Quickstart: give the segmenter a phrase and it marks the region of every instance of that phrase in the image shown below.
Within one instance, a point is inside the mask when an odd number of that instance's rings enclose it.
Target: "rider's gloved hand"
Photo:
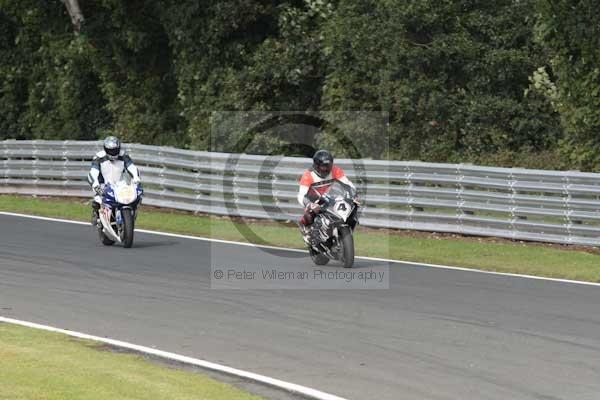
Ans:
[[[102,196],[104,195],[105,189],[105,185],[103,184],[99,184],[93,188],[97,195]]]
[[[314,213],[318,213],[320,210],[320,206],[319,204],[315,202],[312,202],[308,204],[306,208],[307,210],[312,212]]]

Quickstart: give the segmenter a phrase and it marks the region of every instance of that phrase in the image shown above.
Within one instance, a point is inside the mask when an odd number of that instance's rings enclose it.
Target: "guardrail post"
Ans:
[[[413,228],[414,222],[413,215],[415,211],[413,205],[413,201],[414,201],[412,189],[413,189],[413,173],[411,169],[411,164],[407,164],[407,204],[409,208],[408,213],[408,218],[409,228]]]
[[[167,180],[165,172],[167,171],[167,167],[165,161],[165,157],[164,153],[159,146],[157,153],[157,162],[160,169],[158,176],[158,184],[160,190],[158,196],[162,198],[161,201],[166,201],[166,196],[167,192],[166,181]]]
[[[37,166],[38,164],[38,159],[39,149],[38,147],[39,141],[35,140],[37,141],[33,141],[33,149],[32,156],[33,154],[32,167],[32,176],[34,184],[34,188],[38,191],[38,186],[39,178]]]
[[[463,182],[465,177],[462,168],[464,164],[458,164],[455,172],[457,179],[457,210],[456,208],[457,216],[457,222],[458,228],[461,233],[464,233],[463,222],[464,216],[465,218],[464,201],[463,195],[464,189]]]
[[[510,231],[511,239],[516,240],[517,238],[518,229],[516,225],[518,218],[515,211],[516,211],[517,207],[515,199],[517,195],[515,187],[517,182],[516,178],[512,169],[511,170],[508,175],[509,203],[509,217]]]
[[[9,164],[8,166],[9,157],[9,154],[8,149],[6,144],[7,142],[6,141],[2,141],[2,165],[3,163],[2,174],[4,179],[8,179],[9,178],[8,173]]]
[[[566,227],[566,242],[570,244],[573,242],[572,229],[573,222],[571,219],[571,215],[573,211],[571,207],[571,200],[570,185],[571,185],[569,176],[566,172],[563,176],[563,191],[562,195],[566,206],[566,211],[564,215],[566,222],[565,229]]]
[[[194,175],[194,189],[193,187],[194,194],[194,214],[201,212],[201,208],[200,201],[202,195],[201,192],[202,186],[201,175],[202,175],[200,170],[195,170]],[[196,163],[199,161],[195,155],[194,162]],[[209,203],[210,206],[210,200]],[[210,159],[209,162],[210,164]]]
[[[68,177],[69,161],[69,152],[68,141],[63,141],[61,144],[61,150],[62,150],[61,154],[62,162],[61,175],[63,182],[63,186],[64,186],[68,187],[70,183],[69,176]]]

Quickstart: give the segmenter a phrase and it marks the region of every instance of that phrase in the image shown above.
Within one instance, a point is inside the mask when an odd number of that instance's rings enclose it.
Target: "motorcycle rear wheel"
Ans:
[[[318,253],[311,249],[309,252],[312,260],[315,265],[320,266],[327,265],[330,260],[328,257],[322,254]]]
[[[110,246],[114,244],[115,242],[107,237],[104,233],[101,227],[99,227],[98,230],[100,240],[104,246]]]

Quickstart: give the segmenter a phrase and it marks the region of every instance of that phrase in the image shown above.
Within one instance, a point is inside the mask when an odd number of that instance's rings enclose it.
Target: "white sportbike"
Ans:
[[[143,194],[143,190],[140,184],[133,184],[122,180],[114,184],[107,184],[104,190],[101,207],[99,213],[100,224],[98,224],[98,230],[100,239],[103,244],[107,246],[113,245],[115,242],[122,243],[125,248],[131,248],[133,244],[134,234],[134,227],[137,214],[137,207],[141,200]]]

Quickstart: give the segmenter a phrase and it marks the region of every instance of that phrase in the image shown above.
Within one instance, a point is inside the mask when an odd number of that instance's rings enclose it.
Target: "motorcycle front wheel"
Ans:
[[[128,208],[121,209],[121,213],[123,221],[123,225],[121,235],[121,239],[125,248],[131,248],[133,244],[134,232],[134,220],[132,210]]]
[[[341,256],[340,260],[345,268],[351,268],[354,263],[354,244],[352,230],[348,227],[344,227],[340,232],[342,249]]]

